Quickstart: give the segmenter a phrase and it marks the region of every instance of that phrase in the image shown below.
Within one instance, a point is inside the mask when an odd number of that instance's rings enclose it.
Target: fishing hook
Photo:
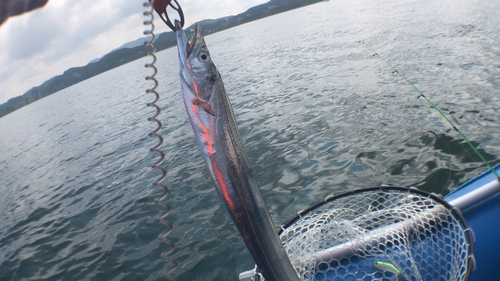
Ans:
[[[165,23],[168,27],[174,31],[176,31],[176,29],[174,25],[171,21],[168,16],[167,10],[168,6],[169,6],[177,12],[180,18],[181,27],[185,26],[184,25],[185,20],[184,19],[184,15],[182,9],[177,1],[178,0],[173,0],[174,1],[176,5],[173,4],[171,0],[155,0],[152,5],[160,17]]]

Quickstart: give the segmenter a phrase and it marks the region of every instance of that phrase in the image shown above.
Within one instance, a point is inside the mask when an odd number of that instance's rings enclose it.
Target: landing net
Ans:
[[[331,198],[303,212],[282,229],[280,237],[296,271],[301,280],[361,280],[365,281],[380,280],[388,281],[397,280],[424,280],[428,281],[447,280],[468,280],[475,263],[473,253],[473,235],[460,211],[450,205],[440,197],[415,189],[392,187],[379,187],[359,190]]]

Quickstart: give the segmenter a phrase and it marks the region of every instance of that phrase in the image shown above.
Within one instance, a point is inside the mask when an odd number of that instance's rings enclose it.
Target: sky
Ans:
[[[128,42],[144,37],[143,33],[145,29],[143,22],[146,18],[141,14],[146,10],[143,6],[144,0],[115,0],[111,1],[97,0],[49,0],[48,4],[44,7],[23,15],[10,18],[0,26],[0,104],[4,103],[9,99],[23,94],[30,89],[57,75],[61,74],[69,68],[85,65],[92,60],[100,57]],[[220,0],[216,1],[190,0],[178,0],[184,12],[186,21],[185,27],[203,19],[213,19],[225,16],[238,14],[253,6],[267,2],[269,0]],[[155,16],[155,34],[170,31],[159,18]]]

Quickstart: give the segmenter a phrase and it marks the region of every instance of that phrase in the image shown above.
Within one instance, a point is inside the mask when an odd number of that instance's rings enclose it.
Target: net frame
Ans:
[[[378,247],[387,248],[387,245],[393,246],[386,237],[394,238],[398,230],[400,234],[402,228],[412,232],[425,231],[430,232],[426,228],[431,227],[435,233],[441,227],[440,223],[451,224],[461,238],[463,244],[459,254],[462,273],[458,279],[435,278],[438,280],[469,280],[471,272],[475,269],[474,248],[474,236],[460,210],[450,204],[441,196],[414,188],[386,186],[379,186],[352,190],[342,194],[329,197],[309,208],[304,210],[282,227],[279,233],[284,245],[293,260],[295,257],[294,266],[301,280],[424,280],[413,276],[418,276],[419,269],[416,262],[410,263],[413,268],[409,272],[417,272],[417,275],[396,273],[396,268],[391,270],[394,260],[388,259],[383,260],[388,272],[381,274],[372,274],[367,277],[361,274],[356,275],[364,278],[355,279],[355,274],[348,275],[353,278],[327,279],[325,273],[322,279],[317,277],[322,268],[335,265],[330,264],[332,260],[337,260],[337,263],[344,262],[344,264],[336,264],[346,270],[353,269],[349,266],[351,260],[342,259],[342,257],[358,257],[358,262],[364,258],[363,253],[369,249],[362,249],[363,245],[367,247]],[[350,196],[360,196],[364,194],[374,194],[379,192],[385,194],[393,193],[403,196],[422,198],[435,205],[424,212],[416,212],[414,217],[410,217],[405,221],[390,223],[392,216],[387,216],[388,221],[384,222],[384,215],[379,225],[386,225],[380,228],[374,227],[368,232],[352,228],[358,226],[350,224],[348,219],[336,222],[336,230],[344,229],[334,235],[345,235],[349,233],[362,233],[361,235],[341,238],[336,242],[331,243],[331,249],[327,251],[324,245],[318,248],[314,244],[323,230],[311,228],[304,231],[298,227],[303,232],[307,232],[307,235],[296,235],[298,239],[288,237],[286,232],[295,225],[303,222],[311,214],[330,204],[344,200]],[[394,240],[402,245],[406,243],[409,245],[414,242],[403,241],[406,237],[400,237]],[[351,212],[348,208],[338,210],[334,217],[342,217],[341,213]],[[291,252],[291,247],[302,248],[299,252],[300,261],[297,257],[297,253]],[[415,224],[415,220],[424,221],[427,217],[431,220],[420,225]],[[368,262],[365,268],[369,267],[373,272],[373,265]],[[401,246],[409,253],[411,246]],[[321,220],[328,219],[320,216],[314,219]],[[320,259],[331,260],[328,264]],[[435,238],[440,232],[428,239]],[[303,254],[309,250],[312,254]]]

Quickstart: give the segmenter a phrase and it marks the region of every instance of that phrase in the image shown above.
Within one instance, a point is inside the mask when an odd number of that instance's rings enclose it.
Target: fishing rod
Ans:
[[[496,176],[498,182],[500,182],[500,177],[495,170],[487,161],[483,156],[472,144],[458,128],[447,118],[441,110],[437,107],[412,83],[402,74],[387,61],[379,54],[362,41],[358,41],[361,43],[368,49],[376,55],[388,65],[396,73],[408,83],[419,95],[419,97],[423,97],[431,106],[433,108],[447,121],[450,125],[466,142],[487,166],[492,173]]]

